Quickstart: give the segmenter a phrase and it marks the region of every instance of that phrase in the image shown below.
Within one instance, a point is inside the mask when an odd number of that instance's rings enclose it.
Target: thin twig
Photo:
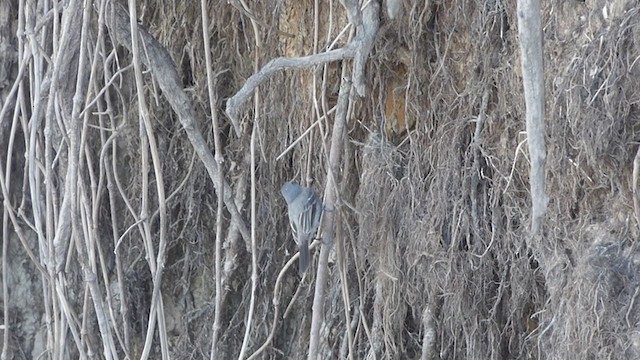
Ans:
[[[147,150],[151,154],[156,185],[157,200],[160,212],[159,239],[157,259],[154,259],[153,250],[153,244],[150,240],[149,222],[142,223],[146,230],[145,245],[153,279],[153,288],[146,340],[142,353],[141,358],[146,359],[149,355],[155,330],[155,320],[158,320],[158,329],[163,360],[169,358],[169,350],[161,289],[166,254],[167,236],[167,224],[166,201],[162,168],[154,133],[144,95],[144,83],[142,77],[141,59],[138,44],[139,39],[135,0],[129,0],[129,20],[135,79],[139,111],[139,115],[142,121],[141,126],[141,140],[143,164],[142,168],[143,176],[143,189],[142,194],[143,200],[141,206],[143,219],[148,212],[145,201],[148,193],[144,186],[145,180],[148,181],[148,170],[145,162]]]
[[[218,116],[217,99],[217,88],[214,82],[214,76],[212,70],[212,65],[209,35],[208,31],[209,27],[207,1],[201,0],[202,25],[204,50],[206,63],[207,83],[212,124],[212,129],[214,137],[215,154],[215,158],[219,171],[218,170],[219,178],[218,183],[222,184],[224,180],[223,163],[224,159],[220,136],[220,128]],[[219,332],[221,325],[221,314],[223,313],[222,302],[223,297],[222,276],[222,231],[223,221],[222,217],[223,209],[225,187],[223,186],[216,190],[217,198],[216,223],[215,254],[215,298],[214,319],[211,344],[210,360],[216,359]]]
[[[636,221],[636,226],[640,227],[640,194],[638,190],[638,183],[640,175],[640,146],[639,146],[635,155],[633,163],[632,181],[633,191],[633,195],[634,213]]]
[[[252,261],[251,284],[251,293],[247,318],[245,325],[245,332],[239,356],[240,360],[244,359],[251,337],[251,332],[254,326],[253,321],[257,296],[257,290],[259,278],[258,273],[258,250],[256,234],[257,220],[256,195],[256,190],[257,178],[256,173],[257,169],[256,158],[256,144],[260,131],[259,120],[261,112],[261,104],[259,91],[255,91],[254,96],[254,115],[250,146],[250,172],[251,196],[250,200],[251,226],[251,255]],[[260,35],[256,22],[252,18],[252,23],[254,31],[254,35],[256,50],[254,53],[254,70],[257,71],[260,63],[260,50],[262,46]]]

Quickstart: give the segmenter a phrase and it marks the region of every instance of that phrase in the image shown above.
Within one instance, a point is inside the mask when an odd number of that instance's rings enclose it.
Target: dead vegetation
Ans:
[[[53,11],[45,3],[1,2],[0,16],[0,105],[0,161],[3,208],[3,358],[247,358],[304,358],[312,342],[320,358],[390,359],[588,359],[640,357],[640,264],[638,243],[640,216],[639,174],[640,8],[634,1],[543,1],[546,108],[546,189],[550,202],[538,236],[530,238],[531,210],[529,163],[515,1],[404,1],[391,20],[381,3],[378,32],[364,67],[364,96],[359,96],[354,71],[358,33],[346,11],[356,2],[270,2],[206,1],[211,66],[207,66],[200,4],[174,1],[138,2],[132,28],[140,33],[137,51],[131,42],[131,7],[109,1],[63,3]],[[295,250],[279,188],[289,179],[310,184],[329,197],[324,236],[334,236],[333,246],[317,244],[309,274],[302,282],[295,272]],[[332,52],[326,59],[270,73],[229,118],[224,113],[228,100],[271,60],[284,56],[292,58]],[[327,286],[319,299],[323,309],[312,315],[316,283]]]

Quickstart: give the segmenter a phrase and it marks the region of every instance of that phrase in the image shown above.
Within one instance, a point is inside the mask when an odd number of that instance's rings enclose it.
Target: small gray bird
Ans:
[[[309,244],[315,235],[317,229],[320,224],[320,220],[323,208],[321,200],[314,190],[291,182],[287,182],[281,187],[281,192],[287,203],[290,225],[294,236],[298,242],[300,254],[299,263],[299,270],[300,274],[304,273],[307,269],[309,265]]]

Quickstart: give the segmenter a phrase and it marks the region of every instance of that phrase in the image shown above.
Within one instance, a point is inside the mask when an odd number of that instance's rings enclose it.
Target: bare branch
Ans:
[[[375,40],[379,25],[379,4],[375,1],[371,1],[364,8],[361,16],[355,17],[361,20],[360,24],[357,27],[357,34],[354,40],[358,45],[356,54],[354,59],[353,78],[353,84],[359,96],[364,97],[366,94],[365,67],[366,63]]]
[[[258,72],[251,76],[237,93],[227,101],[226,112],[233,123],[237,123],[241,107],[260,84],[268,79],[280,70],[306,68],[324,63],[354,58],[354,84],[359,96],[363,96],[367,93],[365,89],[364,68],[378,30],[378,22],[379,4],[374,1],[369,2],[361,13],[356,1],[345,1],[341,2],[347,11],[350,22],[356,29],[356,36],[352,42],[342,48],[308,56],[293,58],[282,57],[271,60]]]
[[[336,204],[338,197],[338,185],[336,176],[340,173],[339,169],[343,151],[345,139],[347,118],[351,96],[352,84],[348,77],[348,71],[345,64],[343,64],[342,73],[342,82],[339,93],[335,119],[332,133],[327,180],[324,193],[324,201],[325,209],[322,222],[322,245],[318,265],[314,298],[309,350],[309,359],[316,359],[318,354],[321,322],[324,316],[323,306],[325,299],[324,295],[327,281],[329,256],[334,239]]]
[[[526,128],[531,160],[530,181],[532,205],[532,218],[531,231],[533,235],[538,233],[541,219],[545,215],[548,202],[548,198],[545,192],[544,168],[546,155],[545,151],[544,104],[544,77],[542,35],[539,0],[519,0],[517,13],[518,17],[518,26],[520,41],[521,59],[526,107]]]
[[[260,84],[268,79],[277,72],[282,70],[307,68],[316,65],[329,62],[342,60],[354,57],[356,52],[354,42],[342,48],[318,54],[295,58],[280,57],[270,61],[258,72],[250,77],[236,94],[227,101],[226,113],[233,121],[237,121],[241,106]]]
[[[231,220],[247,242],[250,238],[249,231],[235,204],[229,184],[225,181],[220,185],[219,178],[219,168],[202,134],[197,127],[196,116],[191,101],[182,88],[174,63],[166,49],[143,28],[139,27],[140,40],[144,43],[148,56],[141,59],[150,69],[162,90],[164,95],[176,113],[199,157],[203,163],[216,189],[222,189],[223,185],[224,203],[232,218]],[[129,26],[129,18],[124,9],[115,3],[111,5],[112,15],[108,20],[107,25],[118,42],[131,50],[131,36]]]

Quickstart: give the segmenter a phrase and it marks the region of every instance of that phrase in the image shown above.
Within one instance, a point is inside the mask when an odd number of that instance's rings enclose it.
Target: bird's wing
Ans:
[[[305,235],[308,237],[312,237],[317,228],[321,210],[320,202],[317,195],[312,191],[308,191],[310,192],[305,193],[306,199],[305,197],[304,209],[299,215],[298,224],[300,225],[300,229],[298,229],[300,235]]]

